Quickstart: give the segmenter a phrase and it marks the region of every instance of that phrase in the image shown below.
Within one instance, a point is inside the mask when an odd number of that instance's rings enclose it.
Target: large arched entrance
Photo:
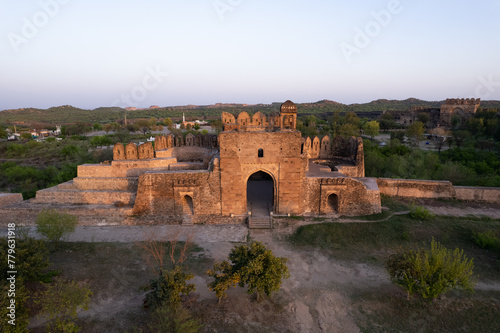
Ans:
[[[248,178],[247,185],[247,210],[252,212],[252,216],[269,216],[274,209],[274,180],[267,172],[259,171],[253,174]]]

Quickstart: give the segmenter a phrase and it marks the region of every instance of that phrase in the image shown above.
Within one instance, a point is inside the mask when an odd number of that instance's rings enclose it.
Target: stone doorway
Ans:
[[[183,214],[186,215],[194,215],[194,207],[192,197],[188,195],[185,195],[183,198]]]
[[[330,194],[328,197],[328,207],[331,213],[332,212],[336,213],[338,212],[339,204],[339,199],[337,194]]]
[[[271,175],[262,171],[257,171],[248,178],[247,185],[247,211],[252,212],[252,216],[269,216],[274,210],[274,181]]]

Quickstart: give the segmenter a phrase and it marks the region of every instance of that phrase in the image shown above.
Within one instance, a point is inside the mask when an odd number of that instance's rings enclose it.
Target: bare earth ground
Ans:
[[[272,230],[249,230],[244,226],[160,226],[78,227],[68,240],[72,242],[89,242],[95,249],[83,257],[74,250],[60,250],[51,256],[52,269],[61,269],[63,278],[81,280],[83,276],[94,291],[90,311],[80,313],[83,332],[122,332],[131,329],[145,318],[146,310],[142,307],[145,293],[142,289],[154,275],[148,267],[139,248],[133,243],[147,238],[147,230],[166,235],[165,240],[171,235],[182,240],[191,235],[193,242],[199,247],[188,264],[195,276],[196,291],[185,301],[194,316],[201,319],[205,326],[202,332],[359,332],[359,302],[370,304],[370,299],[364,299],[374,289],[382,290],[389,297],[404,296],[398,287],[391,284],[385,270],[379,265],[332,259],[320,250],[296,249],[284,239],[304,222],[297,221],[293,226],[283,226]],[[227,298],[218,305],[215,295],[205,286],[209,279],[204,273],[216,261],[225,260],[234,244],[248,241],[247,239],[264,242],[277,256],[287,257],[291,277],[284,281],[282,289],[270,298],[258,303],[240,287],[229,289]],[[496,205],[477,206],[433,201],[418,201],[436,214],[466,216],[470,214],[500,218],[500,207]],[[480,281],[475,289],[486,292],[500,292],[500,283]],[[39,332],[44,319],[35,318],[29,326]]]

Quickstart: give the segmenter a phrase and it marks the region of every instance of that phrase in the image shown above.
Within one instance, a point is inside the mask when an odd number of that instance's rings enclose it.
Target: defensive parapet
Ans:
[[[193,147],[202,147],[216,149],[218,148],[218,139],[217,135],[211,134],[202,134],[194,135],[189,133],[184,140],[182,135],[175,136],[171,134],[166,136],[156,136],[154,143],[150,142],[144,143],[138,146],[134,143],[130,143],[125,146],[121,143],[114,144],[113,153],[113,160],[127,160],[150,159],[158,157],[156,153],[157,151],[161,151],[176,147],[192,146]]]
[[[251,116],[246,112],[242,112],[236,117],[230,113],[224,112],[222,114],[222,122],[224,127],[224,131],[233,131],[233,130],[241,132],[266,131],[270,132],[277,131],[296,130],[297,112],[297,108],[295,104],[289,100],[281,105],[280,112],[267,116],[267,117],[260,112],[258,112]]]

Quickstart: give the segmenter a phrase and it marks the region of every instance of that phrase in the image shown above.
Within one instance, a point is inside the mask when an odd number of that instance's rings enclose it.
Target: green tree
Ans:
[[[28,132],[23,132],[25,133],[21,133],[20,137],[23,139],[31,140],[33,139],[32,135]]]
[[[66,235],[72,233],[75,229],[77,224],[78,218],[75,216],[65,213],[60,213],[53,209],[44,209],[37,215],[36,222],[37,232],[42,235],[54,244],[55,248],[57,249],[60,240]]]
[[[375,136],[379,135],[379,131],[380,127],[379,122],[375,121],[371,121],[364,124],[363,129],[365,134],[371,137],[372,141],[373,140]]]
[[[126,128],[129,132],[133,133],[139,131],[139,129],[136,125],[132,124],[128,124]]]
[[[94,123],[92,128],[96,131],[100,131],[104,128],[103,127],[100,123],[95,122],[97,123]]]
[[[26,282],[37,281],[42,275],[49,265],[48,258],[49,253],[43,241],[30,237],[18,238],[15,244],[15,257],[16,267],[18,272],[17,276]],[[0,276],[3,282],[7,279],[8,264],[9,244],[7,238],[0,238]]]
[[[423,249],[417,250],[412,250],[396,254],[390,257],[387,262],[387,268],[392,282],[404,288],[408,294],[408,299],[415,293],[426,299],[433,299],[440,295],[455,289],[461,289],[472,291],[475,283],[473,280],[473,260],[466,257],[461,249],[449,250],[433,239],[430,250]]]
[[[421,121],[416,121],[408,127],[406,134],[411,141],[412,141],[414,146],[418,146],[418,145],[421,140],[424,133],[424,125]]]
[[[166,305],[175,308],[179,307],[181,304],[181,294],[187,295],[192,291],[196,290],[195,284],[188,284],[187,281],[193,279],[194,275],[183,272],[182,267],[179,265],[170,270],[162,270],[159,277],[151,281],[150,286],[151,292],[146,295],[146,304],[151,307],[154,308],[160,307]]]
[[[7,297],[10,289],[10,284],[8,280],[4,279],[0,282],[0,292],[2,293],[2,297],[0,297],[0,316],[2,319],[0,322],[0,332],[7,333],[20,333],[29,332],[28,328],[30,315],[27,306],[28,294],[25,286],[25,282],[21,277],[16,279],[15,302],[15,317],[10,312],[9,307],[13,307],[10,301],[12,298]],[[15,322],[15,325],[11,324]],[[11,320],[15,319],[15,321]]]
[[[358,127],[359,128],[361,124],[361,119],[353,112],[351,111],[347,113],[344,120],[345,120],[345,123],[352,124]]]
[[[77,317],[77,312],[79,309],[88,310],[91,297],[93,293],[88,287],[80,285],[75,281],[65,282],[60,279],[56,279],[54,283],[47,287],[47,289],[40,294],[36,302],[41,308],[41,312],[50,322],[48,325],[49,331],[62,332],[78,332],[79,328],[76,323]]]
[[[351,136],[357,137],[360,135],[360,131],[359,127],[351,123],[344,123],[340,128],[340,135],[342,135],[344,137],[353,137]]]
[[[112,125],[110,124],[106,124],[103,126],[103,130],[107,133],[113,130]]]
[[[172,118],[165,118],[163,122],[164,125],[167,126],[168,129],[171,129],[173,123],[171,119]]]
[[[199,130],[200,129],[200,125],[197,123],[195,123],[194,128],[195,130]]]
[[[147,326],[148,332],[158,332],[181,333],[197,333],[203,326],[197,320],[193,318],[188,310],[182,307],[172,307],[167,305],[163,305],[155,308],[152,313],[149,321],[148,319]]]
[[[457,147],[461,147],[464,141],[470,137],[470,132],[466,130],[456,130],[454,131],[453,132],[453,137]]]
[[[219,263],[215,263],[213,269],[207,271],[207,275],[215,279],[207,285],[209,289],[215,292],[216,296],[220,302],[223,298],[227,297],[226,290],[240,282],[240,277],[237,271],[233,273],[233,268],[228,261],[224,261]]]
[[[206,273],[216,279],[213,283],[209,283],[208,287],[215,292],[219,300],[225,296],[225,290],[234,284],[233,282],[237,280],[240,287],[248,286],[248,294],[256,293],[259,300],[265,293],[268,297],[275,291],[279,291],[283,279],[287,279],[290,275],[286,263],[288,258],[277,257],[260,242],[254,242],[247,246],[243,245],[234,247],[228,256],[231,263],[226,261],[216,264],[213,269]]]
[[[149,120],[142,119],[138,121],[134,124],[139,128],[139,130],[143,132],[144,135],[148,132],[150,131],[152,125],[150,120]]]
[[[7,138],[7,132],[4,128],[0,126],[0,139],[4,139]]]
[[[399,127],[398,126],[397,123],[396,123],[392,114],[388,112],[386,112],[382,114],[379,119],[380,127],[382,130],[386,130]]]
[[[439,154],[444,144],[449,138],[451,133],[445,128],[443,127],[437,127],[429,131],[433,136],[433,140],[437,149]]]
[[[91,145],[95,147],[100,146],[107,146],[112,144],[112,142],[110,138],[106,136],[93,136],[90,141]]]
[[[430,117],[429,114],[425,113],[422,112],[417,115],[417,121],[421,122],[425,125],[430,121]]]
[[[218,119],[211,122],[210,125],[215,133],[218,134],[223,130],[223,124],[221,119]]]

